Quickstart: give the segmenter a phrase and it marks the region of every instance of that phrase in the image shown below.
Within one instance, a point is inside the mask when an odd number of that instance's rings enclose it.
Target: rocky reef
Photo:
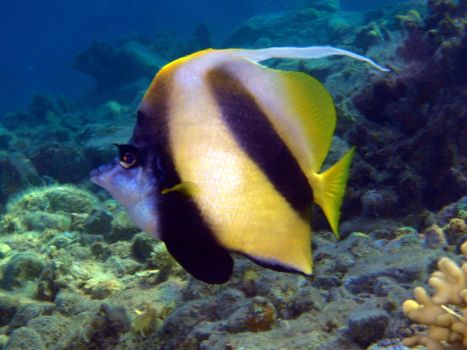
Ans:
[[[152,39],[130,37],[113,46],[103,43],[95,44],[76,57],[75,67],[96,80],[96,98],[85,97],[79,104],[60,97],[37,94],[26,111],[9,113],[0,120],[0,350],[35,349],[312,349],[385,350],[406,349],[406,345],[431,344],[423,333],[432,306],[445,319],[453,326],[465,304],[450,300],[429,303],[445,289],[435,282],[438,294],[416,292],[417,303],[401,308],[416,286],[426,288],[431,272],[450,286],[459,276],[460,247],[467,240],[466,123],[466,2],[443,0],[414,1],[358,13],[343,13],[335,1],[297,1],[285,12],[250,18],[224,39],[224,46],[251,46],[332,44],[366,53],[394,71],[384,76],[345,58],[304,62],[292,60],[267,62],[273,67],[303,71],[320,79],[334,96],[338,117],[337,134],[327,163],[333,163],[350,144],[358,146],[344,206],[340,242],[334,239],[319,209],[313,212],[314,277],[307,277],[264,269],[237,255],[233,279],[221,286],[207,285],[191,278],[170,256],[162,243],[136,229],[120,206],[88,181],[88,171],[116,156],[112,144],[126,142],[134,126],[136,105],[150,79],[162,64],[186,53],[212,45],[208,26],[201,24],[187,40],[163,33]],[[446,263],[436,264],[443,256],[453,260]]]
[[[429,12],[423,22],[410,20],[414,15],[409,13],[404,21],[408,35],[396,53],[405,60],[403,67],[394,74],[375,81],[354,97],[355,104],[368,121],[359,123],[349,136],[351,142],[359,147],[359,157],[354,167],[355,181],[350,181],[361,189],[364,182],[373,191],[379,191],[386,198],[395,198],[387,202],[387,210],[393,214],[404,214],[420,212],[425,208],[435,210],[457,199],[467,191],[466,165],[467,143],[467,111],[465,101],[467,94],[466,82],[467,78],[464,66],[467,53],[466,16],[466,2],[428,1]],[[352,205],[359,206],[356,199]]]

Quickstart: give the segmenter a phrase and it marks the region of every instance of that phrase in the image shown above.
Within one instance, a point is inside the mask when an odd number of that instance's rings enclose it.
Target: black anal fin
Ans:
[[[227,250],[222,247],[216,242],[214,234],[202,217],[194,201],[181,193],[176,191],[172,191],[163,195],[158,207],[161,227],[162,239],[165,243],[168,250],[175,259],[191,274],[196,278],[207,283],[214,284],[220,284],[226,282],[232,274],[233,268],[233,260]]]

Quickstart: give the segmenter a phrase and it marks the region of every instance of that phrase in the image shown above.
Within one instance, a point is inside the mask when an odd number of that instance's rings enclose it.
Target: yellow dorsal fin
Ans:
[[[322,174],[313,173],[308,177],[313,190],[315,202],[321,207],[336,237],[339,238],[339,227],[340,209],[345,192],[351,162],[356,149],[353,147],[334,165]]]
[[[332,98],[326,89],[319,81],[304,73],[287,71],[288,72],[278,72],[282,80],[288,104],[290,109],[290,117],[295,118],[298,123],[303,134],[302,138],[306,142],[305,146],[308,154],[298,155],[299,160],[306,169],[302,169],[307,173],[312,172],[318,172],[330,148],[332,141],[332,137],[336,123],[336,115]],[[289,135],[293,138],[297,135]]]

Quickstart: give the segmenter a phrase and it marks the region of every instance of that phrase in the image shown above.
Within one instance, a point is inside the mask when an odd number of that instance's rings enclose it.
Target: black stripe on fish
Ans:
[[[233,260],[227,250],[220,246],[217,242],[214,234],[209,226],[203,218],[199,209],[192,199],[176,191],[172,191],[165,194],[156,193],[157,215],[159,219],[160,235],[171,255],[190,273],[196,278],[208,283],[224,283],[231,277],[233,266]],[[168,86],[166,82],[158,86],[158,94],[156,98],[151,99],[151,104],[144,102],[138,114],[138,120],[131,141],[142,151],[147,154],[147,159],[151,159],[151,164],[145,165],[152,167],[153,173],[157,174],[163,172],[163,182],[160,186],[159,192],[166,188],[170,188],[181,182],[170,154],[168,135],[168,119],[170,115],[168,106],[169,98],[167,91]]]
[[[242,85],[240,81],[227,70],[221,67],[208,72],[207,77],[211,92],[220,108],[223,119],[239,145],[262,170],[277,190],[302,217],[308,220],[313,197],[312,190],[305,175],[291,152],[274,128],[249,91]]]

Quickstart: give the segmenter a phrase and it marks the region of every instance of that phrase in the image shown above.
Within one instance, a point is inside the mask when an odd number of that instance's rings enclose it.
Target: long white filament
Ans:
[[[268,59],[275,58],[306,59],[312,59],[323,58],[336,55],[347,56],[367,63],[384,72],[389,72],[390,70],[379,65],[369,58],[350,51],[329,46],[314,46],[310,47],[275,47],[260,49],[230,49],[229,51],[256,62],[260,62]]]

